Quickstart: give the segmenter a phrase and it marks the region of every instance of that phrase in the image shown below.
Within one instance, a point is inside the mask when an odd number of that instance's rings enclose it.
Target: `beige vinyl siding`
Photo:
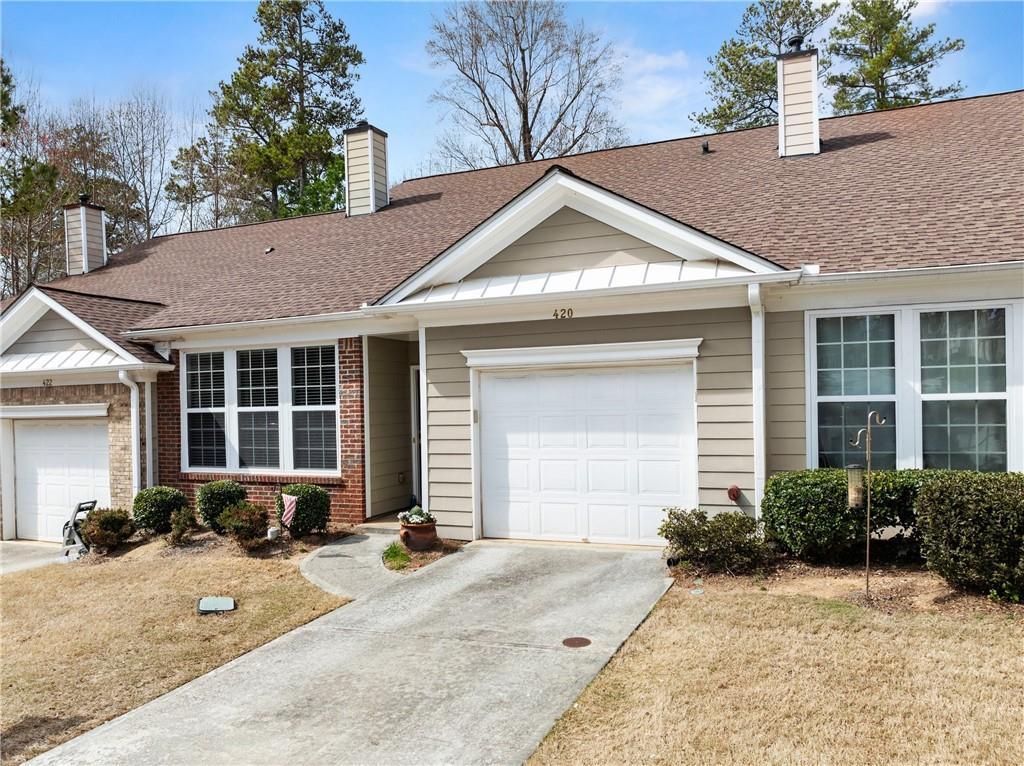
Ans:
[[[92,208],[84,208],[85,213],[88,249],[89,268],[92,270],[100,267],[104,264],[103,257],[103,222],[102,211]]]
[[[82,230],[80,212],[80,208],[73,208],[64,210],[65,220],[66,245],[68,257],[68,271],[69,275],[83,274]]]
[[[103,346],[74,326],[61,316],[50,310],[45,314],[4,353],[11,354],[22,354],[97,349],[103,349]]]
[[[371,201],[369,155],[369,131],[347,134],[346,172],[348,183],[348,197],[346,202],[349,214],[354,215],[372,212]]]
[[[409,347],[417,345],[398,340],[370,337],[367,347],[368,384],[370,492],[370,515],[374,516],[408,508],[408,500],[413,492]]]
[[[427,329],[427,404],[429,505],[443,527],[442,534],[464,539],[472,535],[472,500],[470,375],[462,350],[663,340],[704,337],[697,362],[698,493],[702,507],[712,512],[736,507],[726,497],[726,489],[734,483],[743,489],[742,509],[752,514],[753,480],[753,455],[751,347],[751,320],[749,310],[743,307],[708,310],[438,328]]]
[[[562,208],[536,227],[470,274],[468,278],[532,274],[609,266],[671,261],[675,256],[570,208]]]
[[[815,106],[813,100],[815,69],[812,55],[803,57],[782,59],[783,96],[783,119],[785,131],[785,151],[787,155],[813,152],[813,129]]]
[[[781,471],[798,470],[806,467],[805,410],[806,393],[805,384],[804,314],[799,311],[785,312],[766,312],[765,317],[766,435],[766,462],[769,475]]]
[[[374,190],[377,200],[376,205],[378,209],[387,204],[388,196],[387,178],[388,174],[387,163],[387,149],[385,137],[373,131],[372,136],[373,144]]]

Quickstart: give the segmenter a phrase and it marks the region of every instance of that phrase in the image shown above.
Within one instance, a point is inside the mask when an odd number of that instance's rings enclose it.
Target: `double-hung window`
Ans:
[[[219,352],[190,354],[186,355],[185,378],[187,456],[189,466],[204,467],[226,467],[225,415],[226,411],[224,355]]]
[[[864,446],[854,447],[850,442],[867,421],[868,413],[873,410],[885,418],[885,424],[873,431],[873,466],[881,468],[894,468],[896,464],[896,348],[895,315],[889,313],[816,318],[816,398],[818,467],[843,467],[854,463],[863,465],[865,461]]]
[[[988,471],[1019,470],[1024,457],[1024,441],[1008,425],[1024,413],[1024,403],[1009,381],[1024,372],[1018,335],[1011,312],[1023,310],[1019,304],[1002,303],[808,313],[808,465],[812,467],[842,467],[866,462],[863,448],[849,444],[866,424],[869,411],[876,410],[887,420],[884,426],[873,428],[873,466],[882,468],[907,467],[964,469]]]
[[[1007,375],[1006,312],[1004,307],[947,311],[927,311],[920,314],[920,335],[922,450],[924,467],[1000,471],[1007,471]]]
[[[182,397],[186,410],[182,453],[183,469],[250,472],[279,471],[303,473],[336,472],[338,460],[336,347],[331,345],[307,347],[245,349],[185,354]]]
[[[336,400],[335,351],[333,345],[291,349],[291,383],[293,416],[292,433],[295,469],[308,469],[333,470],[337,468],[336,429],[337,419]]]

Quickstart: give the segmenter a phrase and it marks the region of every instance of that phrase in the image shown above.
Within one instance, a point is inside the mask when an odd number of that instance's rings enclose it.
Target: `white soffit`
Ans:
[[[675,259],[671,261],[602,267],[536,274],[474,278],[428,287],[406,298],[403,304],[432,303],[527,295],[550,294],[607,288],[637,287],[650,285],[680,283],[747,275],[750,271],[729,262],[712,260],[688,260]]]

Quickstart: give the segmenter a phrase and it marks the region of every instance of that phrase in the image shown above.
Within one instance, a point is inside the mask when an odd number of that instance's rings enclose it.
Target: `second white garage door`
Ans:
[[[97,500],[100,507],[108,507],[110,503],[107,423],[103,421],[24,421],[15,421],[15,467],[16,537],[23,539],[61,541],[63,526],[73,506],[82,501]]]
[[[657,532],[666,506],[695,506],[696,450],[693,369],[691,363],[672,366],[563,371],[482,373],[480,380],[480,480],[484,537],[620,543],[662,544]]]

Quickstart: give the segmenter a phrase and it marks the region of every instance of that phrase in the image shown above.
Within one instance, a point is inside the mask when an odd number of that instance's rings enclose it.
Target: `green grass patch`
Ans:
[[[390,544],[382,553],[382,560],[387,568],[393,570],[400,570],[408,566],[411,560],[411,556],[402,544],[396,541]]]

